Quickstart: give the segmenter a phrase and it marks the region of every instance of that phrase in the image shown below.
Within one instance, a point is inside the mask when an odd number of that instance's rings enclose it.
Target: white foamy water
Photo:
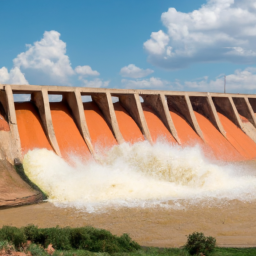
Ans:
[[[119,206],[134,207],[142,207],[158,205],[166,206],[168,201],[187,200],[191,202],[196,202],[203,200],[223,199],[228,200],[236,199],[245,201],[256,199],[256,173],[236,164],[228,164],[214,163],[204,157],[199,146],[189,147],[184,148],[159,141],[152,146],[145,140],[132,145],[126,143],[114,147],[107,152],[98,153],[97,160],[84,161],[74,156],[72,158],[72,166],[52,152],[45,149],[35,149],[27,153],[24,158],[24,169],[29,178],[41,188],[48,196],[50,201],[59,206],[68,206],[93,211],[107,207]]]

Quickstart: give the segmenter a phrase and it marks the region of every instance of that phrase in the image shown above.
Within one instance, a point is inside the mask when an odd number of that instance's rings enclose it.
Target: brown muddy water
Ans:
[[[45,203],[1,210],[0,213],[0,226],[7,225],[11,225],[19,227],[32,223],[41,227],[52,227],[58,225],[62,227],[68,226],[72,227],[91,226],[108,230],[115,234],[120,235],[123,233],[127,233],[135,240],[142,245],[146,246],[169,247],[178,247],[184,245],[187,235],[195,231],[198,231],[215,237],[219,246],[246,247],[256,246],[256,202],[246,203],[234,200],[224,204],[219,204],[215,206],[187,206],[186,209],[142,208],[126,208],[111,210],[101,213],[88,213],[76,210],[72,208],[59,208],[50,203]]]

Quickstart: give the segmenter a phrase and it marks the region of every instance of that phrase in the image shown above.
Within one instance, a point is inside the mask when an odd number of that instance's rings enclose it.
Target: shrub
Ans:
[[[124,234],[120,237],[116,236],[105,230],[92,228],[93,227],[69,228],[70,227],[62,228],[57,227],[55,228],[47,228],[43,229],[36,227],[38,226],[30,225],[20,229],[13,227],[3,227],[0,231],[0,240],[6,240],[13,243],[17,249],[18,248],[29,239],[33,243],[39,244],[45,247],[52,243],[53,248],[59,250],[63,250],[80,249],[89,251],[94,252],[105,252],[109,253],[126,252],[131,252],[140,249],[140,246],[134,241],[130,238],[128,234]]]
[[[30,224],[32,225],[29,225],[25,227],[24,228],[24,232],[27,239],[28,240],[35,242],[33,243],[45,244],[45,238],[43,234],[41,228],[40,230],[37,226]]]
[[[204,255],[208,255],[209,253],[209,252],[213,251],[216,245],[216,239],[212,237],[205,237],[203,233],[194,232],[188,236],[188,238],[187,242],[185,246],[185,249],[187,249],[191,255],[199,255],[199,253],[203,253]]]
[[[27,240],[25,235],[23,229],[21,229],[14,227],[7,226],[3,226],[1,230],[0,228],[0,240],[6,240],[13,243],[16,248],[20,248]]]
[[[55,228],[51,228],[45,229],[44,228],[43,233],[45,237],[45,241],[44,246],[47,247],[50,243],[55,249],[62,250],[69,250],[72,248],[70,244],[70,228],[61,228],[57,227]]]
[[[131,251],[138,250],[141,248],[139,244],[134,241],[133,242],[129,235],[125,233],[126,234],[124,234],[120,237],[119,238],[119,243],[122,247],[127,249],[127,251]]]
[[[28,250],[31,254],[33,256],[48,256],[48,255],[43,248],[35,244],[31,244],[28,249]]]
[[[110,253],[119,252],[129,252],[134,251],[139,249],[140,247],[136,242],[132,241],[130,237],[126,234],[120,237],[114,236],[110,232],[105,230],[101,230],[89,227],[83,228],[76,228],[70,230],[70,241],[72,248],[82,249],[94,252],[106,252]]]
[[[0,250],[14,250],[14,247],[10,242],[6,241],[0,241]]]

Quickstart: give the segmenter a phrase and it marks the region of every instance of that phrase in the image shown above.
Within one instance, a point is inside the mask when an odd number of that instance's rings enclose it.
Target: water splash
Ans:
[[[256,174],[252,170],[236,164],[213,163],[204,156],[199,146],[183,147],[159,141],[152,146],[146,141],[132,144],[125,143],[97,154],[96,160],[92,159],[86,161],[76,156],[71,156],[72,165],[66,162],[51,151],[44,149],[35,149],[27,153],[24,158],[24,166],[26,174],[35,183],[48,195],[49,201],[61,206],[74,207],[87,210],[89,212],[108,207],[118,206],[133,207],[143,207],[157,205],[167,206],[169,201],[186,200],[192,202],[197,202],[201,200],[223,199],[228,200],[238,199],[243,201],[256,199]]]

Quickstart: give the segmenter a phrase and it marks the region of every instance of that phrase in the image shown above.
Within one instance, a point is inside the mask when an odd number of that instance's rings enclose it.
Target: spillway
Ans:
[[[70,153],[81,156],[85,156],[90,154],[87,146],[74,121],[70,110],[65,102],[55,102],[50,104],[51,113],[53,125],[56,136],[62,156],[67,157]]]
[[[217,129],[208,119],[201,114],[195,111],[196,112],[194,112],[200,127],[201,127],[204,137],[206,143],[211,149],[214,155],[217,159],[228,161],[241,161],[246,159],[241,155],[239,153],[235,148]]]
[[[23,102],[25,103],[18,102],[20,103],[15,103],[15,109],[17,120],[17,124],[20,137],[22,153],[24,155],[26,154],[28,150],[31,150],[35,148],[45,148],[51,150],[52,150],[52,148],[43,129],[40,119],[39,115],[36,108],[33,103],[29,102]]]
[[[138,126],[132,118],[122,106],[119,102],[115,102],[114,105],[115,114],[117,118],[118,126],[119,124],[120,131],[123,137],[126,142],[135,143],[133,142],[143,141],[144,139],[143,135],[141,131]]]
[[[139,90],[64,87],[60,86],[38,86],[0,85],[0,153],[1,161],[6,161],[11,164],[23,162],[23,158],[36,150],[47,150],[68,162],[74,156],[79,157],[89,162],[95,159],[101,163],[118,159],[127,150],[127,158],[133,149],[137,152],[132,161],[136,161],[144,154],[142,150],[149,152],[147,147],[153,147],[161,141],[166,149],[177,153],[181,151],[185,154],[192,154],[193,150],[199,150],[210,161],[230,162],[252,160],[256,159],[256,95],[228,94]],[[20,181],[4,187],[7,195],[19,190]],[[14,95],[30,94],[32,100],[24,102],[14,102]],[[27,203],[38,199],[37,192],[31,189],[28,195]],[[49,102],[49,95],[61,95],[63,99],[59,102]],[[157,157],[148,155],[153,166],[160,161]],[[91,101],[83,102],[83,96],[90,96]],[[120,99],[115,103],[111,102],[113,97]],[[185,170],[178,168],[182,175]],[[145,172],[150,167],[148,163]],[[150,172],[155,172],[151,167]],[[2,199],[2,205],[6,204]],[[21,200],[22,204],[27,200]],[[19,194],[15,192],[18,199]]]
[[[116,140],[101,111],[97,105],[93,102],[85,102],[87,103],[83,103],[84,113],[87,123],[89,132],[91,136],[91,140],[93,145],[101,148],[104,147],[112,147],[112,146],[117,144]]]
[[[252,139],[250,138],[239,128],[226,117],[222,114],[218,113],[219,118],[222,123],[224,128],[227,133],[227,138],[228,140],[237,150],[244,158],[245,159],[252,159],[256,157],[256,146]]]
[[[168,142],[177,144],[176,143],[176,140],[174,139],[172,135],[164,125],[160,119],[148,105],[142,104],[143,112],[145,116],[145,117],[153,142],[157,142],[156,141],[158,138],[159,137],[165,138]]]
[[[172,118],[174,124],[177,130],[178,134],[180,140],[182,145],[188,145],[201,144],[202,142],[201,138],[199,136],[187,122],[180,114],[173,112],[175,111],[170,111],[170,114]]]

